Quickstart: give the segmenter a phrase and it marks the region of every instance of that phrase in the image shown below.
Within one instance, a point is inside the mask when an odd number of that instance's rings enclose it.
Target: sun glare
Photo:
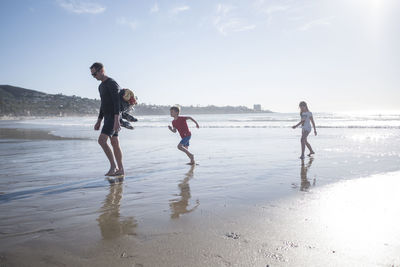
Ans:
[[[374,36],[380,33],[382,25],[383,25],[386,13],[389,11],[393,4],[393,0],[355,0],[351,2],[349,1],[353,8],[362,14],[364,14],[364,20],[367,24],[370,31]]]
[[[332,190],[328,190],[321,199],[319,212],[322,225],[326,225],[326,233],[332,242],[342,244],[346,246],[355,253],[364,253],[369,250],[371,242],[380,245],[373,248],[379,247],[383,250],[386,242],[393,242],[400,236],[396,232],[397,226],[400,221],[399,209],[397,204],[399,200],[397,189],[400,185],[398,178],[399,173],[394,174],[386,174],[386,176],[377,176],[366,179],[347,181],[337,185],[333,186]],[[379,255],[382,252],[374,251],[369,252]]]

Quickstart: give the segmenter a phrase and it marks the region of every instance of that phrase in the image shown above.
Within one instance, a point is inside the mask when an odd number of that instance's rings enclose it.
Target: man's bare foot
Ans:
[[[117,170],[116,168],[111,167],[109,171],[104,175],[107,176],[111,176],[115,175],[115,174]]]
[[[309,157],[314,154],[316,153],[313,151],[311,151],[308,155]]]
[[[301,155],[299,158],[303,160],[305,158],[304,155]]]
[[[118,170],[112,175],[110,176],[124,176],[124,170],[122,169],[123,170]]]

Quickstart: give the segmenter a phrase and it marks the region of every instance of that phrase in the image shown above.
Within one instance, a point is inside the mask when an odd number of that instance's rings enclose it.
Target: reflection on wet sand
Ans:
[[[304,160],[301,160],[301,170],[300,174],[301,180],[300,191],[308,191],[311,185],[311,184],[309,180],[308,181],[307,173],[312,164],[312,163],[314,159],[311,156],[306,166]],[[312,185],[315,186],[316,181],[315,177],[313,180],[313,184]]]
[[[122,198],[123,184],[116,184],[111,186],[110,187],[110,191],[106,198],[102,207],[100,210],[101,213],[97,220],[103,239],[113,239],[123,235],[135,235],[134,230],[137,225],[133,217],[129,217],[122,219],[120,217],[120,202]]]
[[[0,139],[13,139],[34,140],[89,140],[86,138],[72,138],[57,136],[52,134],[45,130],[37,129],[32,129],[12,128],[0,128]]]
[[[180,190],[180,194],[176,195],[181,197],[170,200],[171,216],[172,219],[179,218],[180,215],[194,211],[199,205],[199,200],[196,200],[196,202],[195,206],[189,209],[188,210],[189,202],[191,196],[189,182],[193,177],[193,173],[195,166],[196,165],[192,165],[189,171],[185,174],[185,178],[183,180],[178,186]]]

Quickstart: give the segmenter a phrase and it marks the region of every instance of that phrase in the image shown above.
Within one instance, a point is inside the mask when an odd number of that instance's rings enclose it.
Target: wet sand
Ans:
[[[34,129],[12,128],[0,128],[0,140],[3,139],[10,139],[15,140],[13,139],[22,140],[82,140],[85,138],[71,138],[58,136],[54,135],[47,131],[38,129]]]
[[[400,223],[400,196],[397,192],[400,185],[400,173],[390,173],[328,185],[300,195],[278,201],[271,201],[261,205],[228,207],[217,207],[199,210],[189,216],[184,216],[187,209],[187,191],[184,186],[190,179],[190,172],[186,180],[182,181],[180,202],[174,202],[171,217],[182,216],[177,220],[164,221],[156,217],[143,221],[137,221],[134,217],[121,217],[120,206],[125,184],[111,186],[96,219],[102,238],[96,242],[92,241],[99,231],[86,221],[85,216],[70,226],[53,224],[52,228],[38,230],[36,233],[29,233],[11,236],[2,236],[0,250],[0,263],[4,266],[265,266],[400,266],[400,232],[397,227]]]
[[[194,167],[186,166],[187,157],[175,148],[180,138],[170,133],[166,127],[138,127],[133,131],[122,131],[120,137],[124,152],[126,176],[123,184],[110,186],[103,175],[107,170],[107,162],[97,142],[98,132],[93,131],[92,121],[71,118],[60,121],[48,119],[26,123],[4,122],[0,124],[4,134],[0,141],[0,266],[263,266],[400,266],[399,220],[400,141],[398,129],[363,129],[323,128],[310,140],[317,149],[317,155],[304,161],[299,160],[299,133],[283,128],[224,128],[194,129],[191,146],[200,164]],[[203,117],[217,124],[220,117]]]

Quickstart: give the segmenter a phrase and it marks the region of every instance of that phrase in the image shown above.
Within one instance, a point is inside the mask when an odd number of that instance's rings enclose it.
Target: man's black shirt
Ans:
[[[102,119],[105,115],[115,115],[119,114],[120,108],[120,101],[119,94],[120,88],[116,81],[111,78],[107,78],[106,80],[102,82],[99,86],[99,90],[101,101],[101,105],[98,118]]]

